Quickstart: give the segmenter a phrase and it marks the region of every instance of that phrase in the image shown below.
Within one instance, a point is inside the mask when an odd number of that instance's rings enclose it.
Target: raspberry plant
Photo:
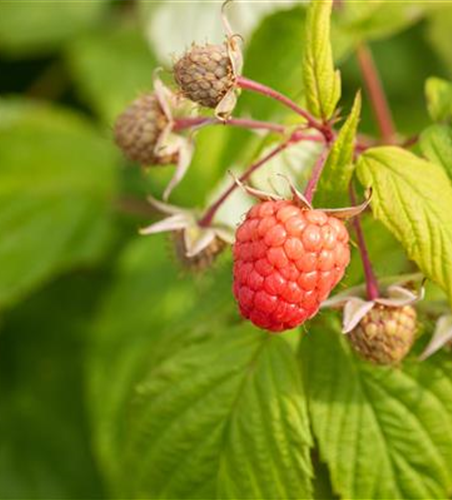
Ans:
[[[451,6],[434,2],[365,2],[314,0],[308,4],[296,2],[159,3],[139,1],[128,4],[58,2],[39,11],[5,2],[0,7],[0,67],[5,76],[29,64],[42,64],[43,74],[22,94],[0,100],[0,274],[0,498],[177,498],[218,499],[449,498],[452,494],[452,181],[452,82],[429,75],[450,72]],[[138,15],[146,29],[146,42],[134,20]]]

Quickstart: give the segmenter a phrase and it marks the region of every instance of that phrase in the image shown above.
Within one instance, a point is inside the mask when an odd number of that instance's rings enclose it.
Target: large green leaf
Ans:
[[[134,26],[121,26],[111,22],[101,30],[87,37],[80,38],[69,45],[67,53],[69,64],[79,92],[92,107],[107,123],[111,124],[118,114],[134,99],[144,92],[153,90],[153,76],[156,66],[156,60],[147,44]]]
[[[176,498],[272,498],[309,498],[311,471],[309,455],[310,437],[301,382],[292,350],[283,338],[272,338],[250,326],[238,325],[236,316],[230,314],[232,301],[229,290],[229,266],[195,282],[191,279],[180,280],[168,259],[160,238],[147,238],[133,244],[122,260],[116,286],[107,300],[95,328],[98,342],[91,361],[92,414],[97,428],[97,441],[102,467],[116,494],[129,497]]]
[[[446,292],[452,302],[452,217],[452,187],[450,181],[442,168],[397,147],[380,147],[367,150],[359,159],[357,167],[358,176],[364,185],[373,189],[372,209],[376,218],[380,219],[403,245],[410,259],[414,260],[426,276],[440,285]]]
[[[2,237],[0,244],[0,304],[4,305],[20,298],[31,289],[61,270],[72,266],[90,263],[101,255],[109,238],[110,228],[110,208],[114,187],[115,157],[109,144],[87,123],[75,114],[42,105],[11,101],[1,101],[0,107],[0,230]]]
[[[434,77],[430,77],[426,82],[425,90],[429,114],[434,121],[442,121],[448,119],[452,116],[452,83],[442,79]]]
[[[318,206],[325,207],[346,205],[348,198],[348,189],[353,173],[355,167],[353,162],[355,142],[361,107],[361,96],[359,92],[356,97],[350,114],[340,130],[327,159],[322,174],[315,199]]]
[[[0,472],[0,497],[11,499],[31,498],[35,499],[66,498],[103,498],[103,489],[91,451],[90,435],[85,405],[83,368],[85,347],[88,340],[88,325],[100,294],[107,280],[104,274],[80,274],[62,279],[34,295],[4,316],[0,333]]]
[[[210,328],[198,328],[196,334],[187,330],[183,336],[193,335],[190,344],[169,349],[157,364],[150,367],[136,387],[135,405],[130,414],[132,424],[127,438],[126,471],[134,472],[128,493],[163,498],[246,498],[253,499],[310,498],[311,468],[309,454],[310,437],[300,380],[293,352],[283,339],[270,337],[249,326],[241,326],[225,328],[216,325]]]
[[[332,0],[319,0],[310,3],[306,23],[306,34],[303,67],[304,82],[306,98],[309,110],[316,116],[323,119],[329,119],[334,112],[341,93],[341,82],[339,70],[335,72],[330,37],[330,22],[332,6]]]
[[[443,167],[452,180],[452,131],[451,126],[436,124],[423,131],[420,137],[420,145],[422,153],[430,160]]]
[[[321,457],[329,467],[333,488],[341,497],[354,499],[373,498],[397,499],[418,498],[447,498],[452,486],[452,393],[451,361],[443,357],[433,363],[408,362],[404,370],[391,368],[379,368],[358,359],[348,348],[346,339],[339,331],[338,325],[324,321],[319,324],[301,342],[301,357],[309,399],[309,409],[314,435],[319,444]]]
[[[95,26],[102,18],[106,10],[109,6],[107,0],[98,0],[94,2],[29,2],[25,5],[15,1],[4,1],[0,3],[0,51],[17,56],[27,56],[31,54],[35,55],[62,48],[61,44]]]

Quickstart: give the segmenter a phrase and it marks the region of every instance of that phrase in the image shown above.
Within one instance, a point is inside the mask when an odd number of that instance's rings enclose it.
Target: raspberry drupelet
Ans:
[[[321,302],[327,298],[331,291],[341,279],[350,260],[349,239],[348,231],[342,221],[332,216],[327,215],[324,211],[299,207],[293,201],[280,200],[259,202],[248,213],[244,222],[238,227],[233,251],[234,257],[234,274],[233,293],[239,305],[241,314],[259,327],[274,332],[279,332],[299,326],[318,312]]]

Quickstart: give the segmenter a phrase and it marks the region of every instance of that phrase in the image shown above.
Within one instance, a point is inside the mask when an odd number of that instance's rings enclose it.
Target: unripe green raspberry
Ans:
[[[375,305],[364,317],[355,329],[350,332],[349,339],[354,349],[364,358],[375,363],[385,365],[397,364],[407,355],[414,342],[416,331],[416,311],[412,306],[396,307],[392,307],[380,305]]]
[[[184,96],[193,101],[205,107],[211,108],[215,108],[220,102],[229,90],[233,87],[235,80],[232,62],[228,52],[227,44],[215,45],[207,44],[203,46],[194,45],[183,57],[178,60],[174,66],[174,73],[175,79]]]
[[[163,131],[168,124],[168,120],[159,103],[158,99],[154,93],[150,93],[142,96],[135,100],[118,118],[115,124],[114,131],[115,142],[121,149],[127,158],[142,165],[165,165],[177,162],[177,154],[167,155],[160,155],[155,151],[159,139]]]
[[[183,230],[171,232],[174,248],[175,256],[182,267],[190,271],[197,272],[201,272],[211,267],[218,256],[225,250],[227,243],[218,237],[215,237],[209,245],[197,254],[192,256],[187,256],[187,247],[185,241],[185,234]]]

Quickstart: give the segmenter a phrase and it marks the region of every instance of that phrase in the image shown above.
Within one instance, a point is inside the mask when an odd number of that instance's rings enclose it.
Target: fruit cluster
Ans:
[[[332,128],[334,118],[320,122],[285,96],[256,82],[241,77],[242,55],[236,39],[224,17],[227,38],[222,45],[194,45],[174,64],[173,75],[178,90],[172,91],[156,78],[154,92],[142,96],[132,103],[118,119],[114,128],[115,141],[128,158],[144,166],[177,164],[176,172],[164,195],[164,200],[182,178],[190,162],[192,149],[192,134],[183,135],[183,130],[214,123],[240,124],[249,128],[263,128],[281,134],[284,141],[273,152],[248,168],[241,180],[248,179],[251,173],[286,147],[301,140],[307,128],[318,134],[309,138],[323,142],[324,149],[312,174],[304,195],[291,185],[293,198],[285,200],[268,193],[262,193],[239,182],[231,187],[200,217],[197,212],[173,206],[151,198],[151,203],[169,217],[142,230],[142,234],[170,231],[178,260],[186,267],[196,270],[208,268],[228,244],[233,244],[233,293],[242,316],[260,328],[273,332],[280,332],[297,327],[313,317],[341,279],[350,260],[349,233],[342,219],[357,216],[366,206],[334,210],[314,209],[310,203],[336,132]],[[402,304],[389,298],[378,299],[378,286],[371,272],[366,272],[376,291],[366,303],[359,297],[352,298],[348,308],[344,305],[344,319],[352,309],[349,338],[356,351],[365,358],[378,363],[392,364],[401,360],[408,352],[413,342],[416,329],[416,314],[409,302]],[[231,118],[240,89],[253,90],[284,103],[303,118],[299,128],[286,129],[283,125]],[[261,200],[250,209],[242,223],[232,232],[214,221],[215,212],[238,184]],[[215,110],[215,119],[191,114],[194,104]],[[361,248],[364,244],[357,220],[358,242]],[[371,267],[362,251],[364,267]]]

